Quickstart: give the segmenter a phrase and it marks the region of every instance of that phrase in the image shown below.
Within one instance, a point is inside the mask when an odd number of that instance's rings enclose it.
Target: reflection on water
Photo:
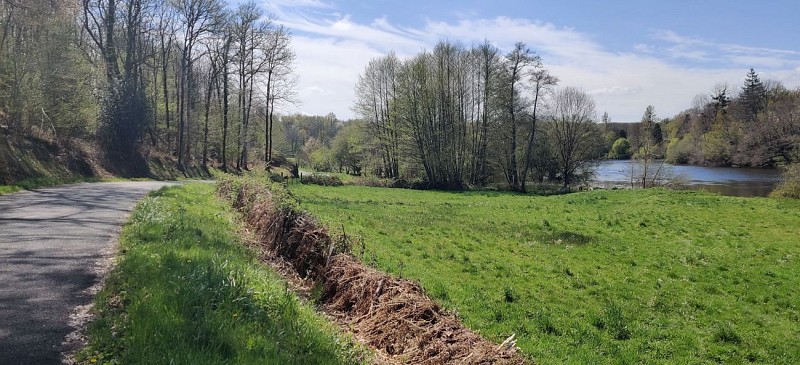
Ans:
[[[710,167],[664,164],[669,167],[674,175],[681,176],[686,183],[686,188],[694,190],[705,190],[725,195],[750,197],[757,196],[766,196],[775,188],[781,177],[779,171],[772,169],[743,168]],[[602,161],[597,167],[593,181],[594,185],[606,188],[625,188],[630,187],[630,173],[632,161]]]

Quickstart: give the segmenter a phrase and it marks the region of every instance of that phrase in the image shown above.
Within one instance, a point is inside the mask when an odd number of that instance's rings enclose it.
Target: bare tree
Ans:
[[[525,150],[522,173],[520,175],[520,181],[519,190],[524,192],[526,189],[526,183],[530,169],[534,166],[534,144],[536,139],[537,123],[539,120],[538,113],[542,100],[552,87],[557,84],[558,78],[552,75],[539,64],[537,68],[531,75],[532,93],[529,119],[530,123],[528,134],[528,139]]]
[[[659,144],[655,137],[655,131],[658,121],[656,116],[654,107],[650,104],[646,109],[638,126],[639,136],[631,164],[629,174],[632,187],[637,186],[643,188],[647,188],[661,185],[669,172],[663,159],[658,160],[663,154]]]
[[[284,103],[295,103],[295,95],[296,79],[293,75],[294,71],[295,52],[291,49],[291,39],[288,30],[281,25],[270,32],[262,50],[264,57],[263,71],[266,75],[265,87],[264,92],[266,101],[265,150],[265,161],[268,167],[273,158],[273,147],[274,116],[276,107]]]
[[[472,50],[474,83],[472,87],[473,107],[475,111],[472,130],[472,159],[469,183],[476,185],[484,185],[489,175],[489,168],[487,155],[490,127],[492,116],[492,103],[495,91],[495,79],[499,71],[501,60],[499,49],[491,45],[488,41],[485,41],[476,48]]]
[[[371,60],[359,78],[356,88],[356,100],[354,110],[368,123],[370,132],[377,138],[383,164],[383,176],[390,178],[399,178],[399,134],[397,106],[394,101],[397,97],[398,70],[401,62],[394,53],[390,53],[381,58]]]
[[[203,36],[211,32],[217,27],[222,6],[219,0],[172,0],[172,5],[175,9],[182,28],[182,38],[179,45],[181,56],[180,60],[179,105],[178,158],[178,163],[181,168],[185,168],[186,158],[190,153],[189,144],[186,140],[190,136],[187,132],[191,123],[191,112],[194,106],[193,99],[194,93],[193,64],[198,57],[195,53],[195,49]]]
[[[564,188],[568,188],[582,174],[588,172],[591,163],[600,157],[600,151],[597,147],[602,144],[602,137],[593,121],[595,117],[595,103],[589,95],[575,87],[566,87],[557,91],[554,96],[549,110],[550,120],[547,130],[550,139],[553,144],[554,156]]]
[[[503,169],[508,186],[513,190],[524,191],[525,178],[522,174],[520,167],[528,164],[524,157],[519,155],[520,141],[528,140],[532,144],[534,140],[535,129],[529,130],[530,138],[524,138],[520,129],[522,123],[527,116],[531,101],[525,96],[524,92],[528,78],[531,74],[532,69],[541,67],[540,58],[523,43],[518,41],[513,49],[505,57],[505,66],[501,75],[501,85],[498,92],[498,100],[502,116],[500,128],[501,138],[498,148],[500,152],[499,161]]]
[[[268,57],[260,51],[267,40],[271,25],[271,19],[262,20],[264,13],[254,2],[250,1],[239,5],[234,15],[233,25],[231,29],[236,47],[235,56],[238,80],[238,93],[237,103],[239,114],[240,127],[238,135],[238,142],[239,154],[236,165],[238,169],[247,169],[248,148],[250,132],[250,124],[255,81]]]

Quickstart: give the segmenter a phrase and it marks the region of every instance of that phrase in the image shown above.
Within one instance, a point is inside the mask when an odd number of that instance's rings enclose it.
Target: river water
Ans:
[[[695,190],[705,190],[731,196],[742,196],[746,197],[767,196],[775,187],[781,178],[780,171],[773,169],[714,167],[663,164],[667,168],[671,169],[673,174],[681,177],[685,183],[685,188]],[[628,160],[610,160],[600,162],[596,169],[593,181],[593,185],[605,188],[625,188],[630,187],[630,173],[632,161]]]

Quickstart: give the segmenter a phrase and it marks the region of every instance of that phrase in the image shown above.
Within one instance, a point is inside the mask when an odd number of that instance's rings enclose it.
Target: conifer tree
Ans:
[[[745,108],[747,121],[754,121],[759,113],[766,108],[766,88],[753,68],[751,68],[746,77],[740,98]]]

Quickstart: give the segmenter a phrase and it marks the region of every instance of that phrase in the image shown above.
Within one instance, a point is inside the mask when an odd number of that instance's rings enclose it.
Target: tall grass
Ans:
[[[488,192],[451,193],[348,186],[333,188],[295,184],[291,188],[303,206],[332,228],[340,227],[358,242],[354,251],[365,261],[382,269],[421,282],[431,296],[459,314],[465,324],[498,343],[515,332],[522,353],[540,363],[741,363],[800,364],[800,235],[800,200],[724,197],[706,193],[657,190],[639,191],[601,191],[544,197]]]
[[[316,314],[311,306],[302,303],[273,271],[258,262],[255,255],[235,237],[234,215],[214,196],[214,187],[209,184],[193,184],[163,189],[150,195],[139,204],[123,232],[120,245],[122,254],[118,265],[109,276],[105,288],[98,296],[96,307],[98,318],[89,328],[90,346],[80,354],[82,363],[158,364],[360,364],[370,359],[366,352],[355,345],[352,339],[337,332],[334,326]]]

